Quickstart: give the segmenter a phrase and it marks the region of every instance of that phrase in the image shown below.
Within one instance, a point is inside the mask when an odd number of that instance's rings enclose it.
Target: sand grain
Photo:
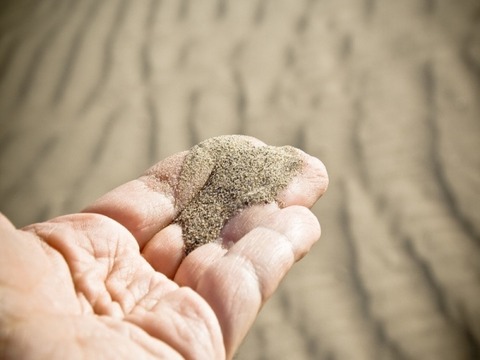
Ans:
[[[218,239],[222,228],[229,219],[243,209],[256,204],[264,204],[274,202],[280,192],[301,169],[302,161],[297,150],[289,146],[280,147],[266,146],[257,146],[245,137],[232,135],[209,139],[192,148],[184,161],[177,188],[179,195],[183,202],[179,214],[174,221],[182,227],[186,254],[205,244]]]

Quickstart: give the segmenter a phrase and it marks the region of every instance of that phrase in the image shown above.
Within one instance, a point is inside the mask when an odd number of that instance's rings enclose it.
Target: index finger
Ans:
[[[136,239],[141,248],[157,233],[173,221],[177,212],[175,188],[182,165],[187,152],[185,151],[171,156],[153,166],[143,175],[118,187],[99,198],[82,211],[85,212],[102,214],[118,222],[128,229]]]

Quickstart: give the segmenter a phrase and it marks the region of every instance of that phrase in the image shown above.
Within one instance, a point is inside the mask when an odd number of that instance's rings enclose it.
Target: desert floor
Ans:
[[[212,136],[237,133],[252,135],[271,145],[292,144],[323,160],[330,174],[330,189],[313,209],[322,224],[322,236],[309,255],[295,267],[263,310],[236,359],[471,359],[480,357],[480,3],[476,0],[336,0],[198,0],[20,1],[3,1],[0,7],[0,208],[17,226],[80,210],[99,195],[136,176],[152,164]]]

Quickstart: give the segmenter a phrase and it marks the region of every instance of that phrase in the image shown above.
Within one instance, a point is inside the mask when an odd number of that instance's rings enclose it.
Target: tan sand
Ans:
[[[249,140],[244,137],[232,135],[209,139],[192,148],[189,154],[186,158],[181,172],[178,186],[185,197],[190,199],[174,221],[182,226],[185,245],[186,255],[200,246],[218,239],[222,228],[229,219],[243,209],[249,206],[274,202],[280,191],[284,189],[301,168],[302,161],[297,151],[292,147],[255,146]],[[206,179],[204,185],[195,194],[199,186],[194,182],[199,179]]]

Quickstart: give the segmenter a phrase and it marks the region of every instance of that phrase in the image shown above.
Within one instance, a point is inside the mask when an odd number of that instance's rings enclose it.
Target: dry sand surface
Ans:
[[[307,257],[297,265],[262,312],[236,359],[480,359],[480,2],[476,0],[274,0],[191,0],[101,1],[19,0],[0,3],[0,208],[17,226],[78,210],[109,189],[140,174],[154,162],[213,136],[238,133],[254,136],[271,145],[293,145],[323,160],[330,174],[330,189],[314,209],[322,224],[322,238]]]

